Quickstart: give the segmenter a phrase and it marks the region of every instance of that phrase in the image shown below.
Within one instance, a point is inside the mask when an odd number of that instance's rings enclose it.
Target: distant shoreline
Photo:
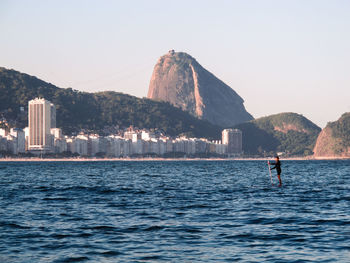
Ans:
[[[268,160],[273,159],[273,157],[261,158],[40,158],[34,157],[36,158],[0,158],[0,162],[97,162],[102,161],[111,162],[116,161],[120,162],[127,161],[171,161],[264,161]],[[281,157],[281,160],[286,161],[300,161],[321,160],[350,160],[350,157],[295,157],[285,158]]]

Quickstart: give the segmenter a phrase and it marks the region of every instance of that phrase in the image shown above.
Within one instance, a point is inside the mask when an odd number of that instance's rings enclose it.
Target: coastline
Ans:
[[[0,162],[105,162],[121,162],[126,161],[130,162],[135,161],[265,161],[273,158],[274,157],[258,158],[40,158],[34,157],[32,158],[0,158]],[[281,160],[286,161],[301,161],[324,160],[350,160],[350,157],[344,157],[333,156],[329,157],[297,157],[281,158]]]

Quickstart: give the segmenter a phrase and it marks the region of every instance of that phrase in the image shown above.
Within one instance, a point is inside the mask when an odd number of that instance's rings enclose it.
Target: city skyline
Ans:
[[[346,1],[313,1],[222,1],[218,2],[204,1],[179,1],[173,6],[161,1],[140,1],[135,4],[122,1],[66,1],[52,2],[40,1],[24,3],[20,1],[2,1],[0,5],[0,27],[3,37],[0,47],[3,66],[36,76],[63,88],[71,87],[78,90],[94,92],[104,90],[110,90],[126,93],[140,97],[146,96],[153,68],[158,58],[170,49],[187,52],[206,68],[236,91],[245,101],[245,108],[256,118],[282,112],[294,112],[302,114],[323,128],[327,122],[336,120],[345,112],[349,112],[350,80],[346,70],[350,65],[350,54],[348,50],[350,39],[348,32],[350,27],[350,3]]]
[[[222,140],[210,141],[206,139],[183,136],[170,137],[160,131],[156,136],[155,132],[145,128],[135,129],[131,126],[123,130],[119,130],[117,134],[110,134],[106,136],[102,136],[92,133],[85,133],[82,131],[76,136],[72,136],[63,135],[61,128],[56,127],[56,106],[52,103],[44,98],[38,98],[28,101],[28,126],[23,129],[15,128],[0,128],[0,158],[2,153],[16,155],[21,154],[32,154],[36,155],[49,154],[55,154],[64,157],[77,155],[83,157],[99,157],[120,158],[140,156],[153,156],[166,157],[166,155],[173,154],[173,158],[188,157],[192,158],[203,154],[208,157],[219,156],[223,158],[228,157],[239,157],[243,155],[242,144],[242,131],[235,129],[225,129],[222,133]]]

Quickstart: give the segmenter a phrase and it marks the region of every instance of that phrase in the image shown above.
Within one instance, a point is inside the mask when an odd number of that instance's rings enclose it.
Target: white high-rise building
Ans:
[[[28,110],[29,135],[28,146],[28,151],[35,151],[48,152],[52,151],[52,146],[51,132],[52,124],[55,125],[55,117],[54,106],[51,102],[46,100],[42,98],[36,98],[33,100],[29,101]]]
[[[237,155],[241,155],[242,153],[242,134],[241,130],[235,129],[224,129],[222,132],[222,143],[225,145],[227,145],[227,153],[230,154]]]

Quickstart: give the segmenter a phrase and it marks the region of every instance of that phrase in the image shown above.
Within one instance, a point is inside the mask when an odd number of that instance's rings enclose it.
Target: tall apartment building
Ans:
[[[56,108],[54,104],[52,103],[50,103],[50,107],[51,113],[50,112],[51,118],[51,128],[56,128]]]
[[[29,131],[28,150],[31,151],[49,152],[52,151],[53,144],[52,143],[51,128],[54,128],[56,125],[56,113],[55,106],[51,102],[46,100],[42,98],[36,98],[28,102],[28,125]]]
[[[222,132],[222,143],[226,145],[227,145],[227,154],[240,155],[242,154],[242,133],[240,130],[236,129],[224,129]]]

